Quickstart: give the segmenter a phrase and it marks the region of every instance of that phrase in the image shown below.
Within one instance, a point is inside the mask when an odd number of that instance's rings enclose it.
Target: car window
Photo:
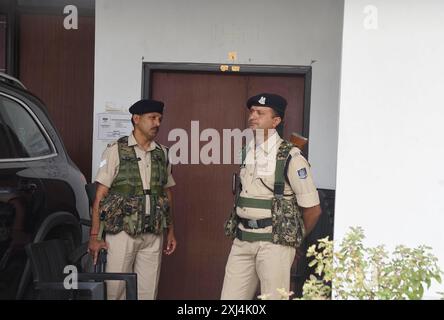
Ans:
[[[45,136],[31,115],[22,105],[15,101],[6,97],[0,95],[0,147],[0,159],[31,158],[49,155],[52,153],[51,148]]]

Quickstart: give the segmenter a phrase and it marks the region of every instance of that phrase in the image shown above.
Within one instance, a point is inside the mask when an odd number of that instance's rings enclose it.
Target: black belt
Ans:
[[[240,216],[239,219],[243,226],[247,229],[258,229],[267,227],[272,225],[272,218],[268,218],[256,220],[241,218]]]

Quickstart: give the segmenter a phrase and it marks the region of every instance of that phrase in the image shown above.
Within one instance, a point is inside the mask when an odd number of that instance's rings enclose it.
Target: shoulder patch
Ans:
[[[107,160],[105,159],[101,161],[99,167],[100,168],[101,168],[107,164]]]
[[[303,169],[299,169],[297,172],[299,178],[302,179],[306,179],[307,177],[307,172],[306,168],[301,168]]]

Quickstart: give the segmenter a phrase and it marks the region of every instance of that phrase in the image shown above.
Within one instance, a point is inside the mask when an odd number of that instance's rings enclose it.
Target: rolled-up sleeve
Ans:
[[[106,148],[102,155],[99,166],[98,172],[95,181],[98,182],[107,187],[110,188],[114,180],[118,173],[119,161],[118,152],[118,148],[117,143]]]
[[[298,155],[293,156],[290,162],[288,170],[288,177],[290,184],[292,188],[295,193],[298,205],[305,208],[309,208],[317,205],[320,203],[319,199],[319,195],[315,185],[313,179],[310,166],[306,159],[302,155],[298,154]]]

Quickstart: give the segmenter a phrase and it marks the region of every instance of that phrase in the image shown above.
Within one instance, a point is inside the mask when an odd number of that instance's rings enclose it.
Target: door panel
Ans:
[[[239,166],[235,164],[213,164],[207,165],[200,164],[181,164],[173,166],[173,175],[177,184],[173,189],[175,226],[178,248],[172,256],[164,256],[159,286],[158,299],[219,299],[223,281],[225,267],[231,245],[231,241],[224,235],[223,224],[229,214],[233,204],[233,196],[231,190],[231,182],[232,174],[238,171]],[[191,138],[191,120],[199,120],[200,133],[207,128],[217,129],[222,139],[222,130],[238,128],[242,130],[246,127],[247,115],[246,101],[249,96],[265,91],[281,94],[289,100],[286,132],[297,131],[302,134],[303,77],[270,76],[208,73],[168,72],[154,71],[151,80],[152,97],[165,102],[164,119],[157,139],[160,143],[170,146],[176,141],[168,141],[168,133],[175,128],[183,128]],[[203,147],[208,142],[200,142],[199,146]],[[188,138],[188,151],[191,144]],[[222,162],[222,146],[220,152]]]
[[[20,36],[19,69],[20,79],[28,89],[39,97],[46,105],[50,115],[62,137],[63,142],[70,157],[89,181],[91,174],[92,149],[93,111],[94,70],[94,17],[79,17],[78,30],[66,30],[63,26],[64,15],[21,14],[20,19]]]

